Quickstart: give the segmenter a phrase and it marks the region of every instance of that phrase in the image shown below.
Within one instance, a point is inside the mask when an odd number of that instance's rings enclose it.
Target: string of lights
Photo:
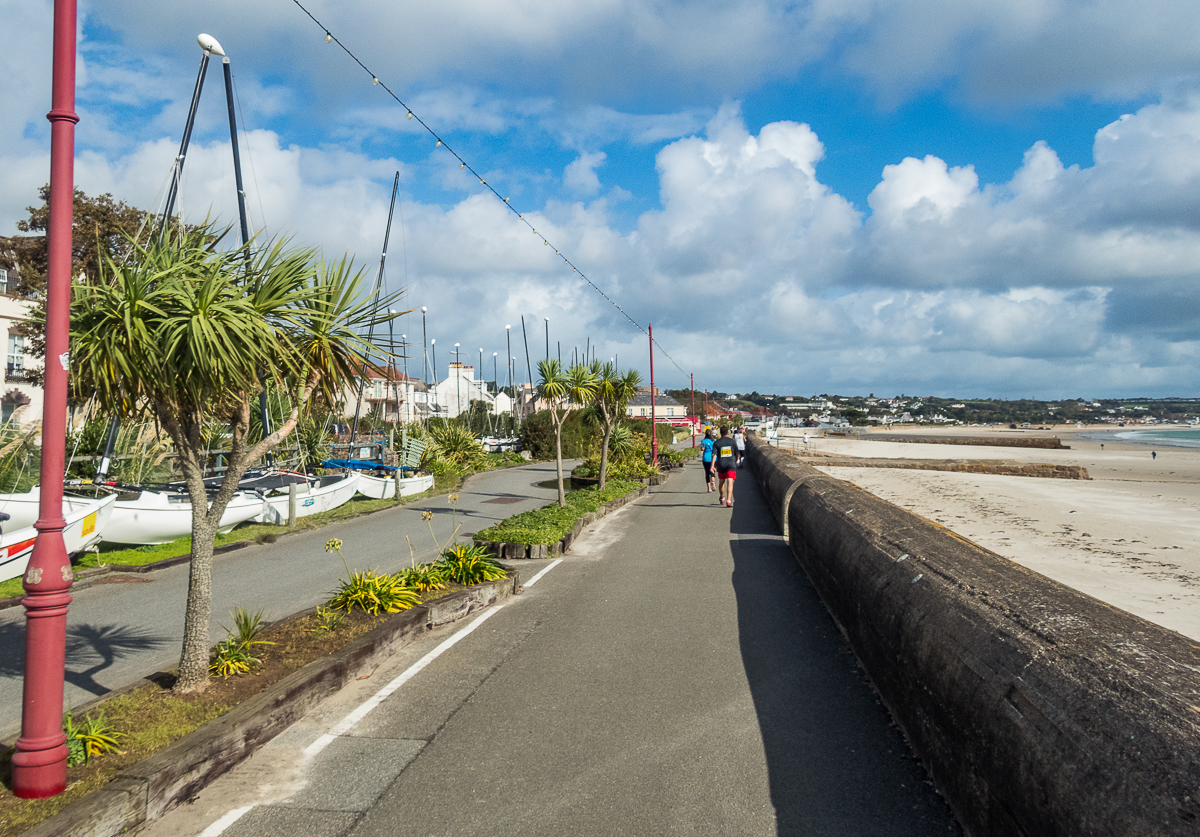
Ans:
[[[545,246],[554,248],[555,255],[583,281],[618,311],[636,328],[649,337],[649,331],[635,320],[612,298],[556,248],[546,236],[534,227],[524,214],[511,205],[510,198],[503,196],[427,123],[359,59],[357,55],[336,36],[298,0],[291,1],[324,32],[325,43],[334,43],[370,77],[373,85],[381,87],[392,99],[404,109],[406,119],[415,120],[435,141],[435,147],[444,149],[458,161],[459,167],[472,175],[523,223]],[[653,343],[683,375],[687,373],[662,346],[656,338]]]

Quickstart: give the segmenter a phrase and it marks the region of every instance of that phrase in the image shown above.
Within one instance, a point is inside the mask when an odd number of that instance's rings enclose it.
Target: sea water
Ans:
[[[1152,429],[1150,430],[1138,430],[1121,432],[1114,434],[1114,438],[1119,439],[1123,442],[1143,445],[1169,447],[1200,448],[1200,429]]]

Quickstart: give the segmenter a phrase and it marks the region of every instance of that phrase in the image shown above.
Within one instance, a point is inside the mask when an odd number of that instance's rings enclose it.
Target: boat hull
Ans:
[[[314,485],[297,485],[296,517],[300,518],[334,509],[348,502],[358,490],[360,476],[357,472],[321,477]],[[259,522],[286,523],[288,517],[289,495],[285,492],[265,497],[263,510],[254,519]]]
[[[396,496],[396,481],[394,477],[376,477],[360,473],[358,492],[371,499],[388,499]],[[399,481],[400,497],[408,496],[421,493],[434,487],[434,479],[432,475],[422,475],[420,476],[404,478]]]
[[[154,491],[142,491],[135,499],[116,501],[111,519],[103,537],[104,541],[125,544],[150,545],[167,543],[192,533],[192,504],[186,495]],[[219,523],[218,531],[225,532],[263,512],[263,500],[257,494],[237,493],[230,501]]]
[[[359,473],[357,492],[371,499],[388,499],[394,497],[396,493],[396,480],[392,477],[378,477]]]
[[[78,498],[64,497],[64,516],[66,523],[63,533],[64,544],[68,555],[77,553],[99,542],[111,517],[115,502],[115,496],[108,496],[93,500]],[[29,562],[38,533],[30,524],[29,526],[13,529],[0,536],[0,581],[16,578],[24,574]]]

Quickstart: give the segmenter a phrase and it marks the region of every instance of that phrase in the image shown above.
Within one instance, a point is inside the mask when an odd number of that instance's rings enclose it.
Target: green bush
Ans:
[[[485,548],[472,544],[456,544],[443,550],[439,565],[447,578],[465,586],[505,578],[507,574],[503,567],[488,554]]]
[[[521,428],[521,441],[524,448],[529,451],[536,460],[555,460],[555,435],[548,411],[541,411],[532,415],[526,419]],[[585,458],[588,454],[589,447],[598,429],[584,420],[584,410],[573,410],[568,413],[564,421],[562,432],[562,454],[564,459]]]
[[[500,542],[534,544],[548,544],[560,540],[584,514],[595,511],[610,500],[630,493],[640,488],[640,484],[617,480],[611,480],[603,491],[593,488],[570,492],[566,497],[567,505],[562,508],[555,502],[539,509],[515,515],[497,525],[477,532],[474,537],[477,542]]]

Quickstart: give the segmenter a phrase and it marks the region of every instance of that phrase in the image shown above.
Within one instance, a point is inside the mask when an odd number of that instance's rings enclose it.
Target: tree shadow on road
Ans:
[[[778,533],[777,527],[753,479],[739,479],[731,519],[734,570],[732,579],[737,601],[740,650],[761,729],[779,835],[871,835],[875,837],[923,837],[961,834],[960,829],[875,694],[845,640]]]
[[[170,638],[139,629],[114,624],[99,625],[86,624],[72,625],[67,629],[65,681],[74,686],[98,697],[112,689],[98,682],[95,678],[121,658],[169,644]],[[0,624],[0,678],[23,678],[25,650],[25,626],[23,621]]]

